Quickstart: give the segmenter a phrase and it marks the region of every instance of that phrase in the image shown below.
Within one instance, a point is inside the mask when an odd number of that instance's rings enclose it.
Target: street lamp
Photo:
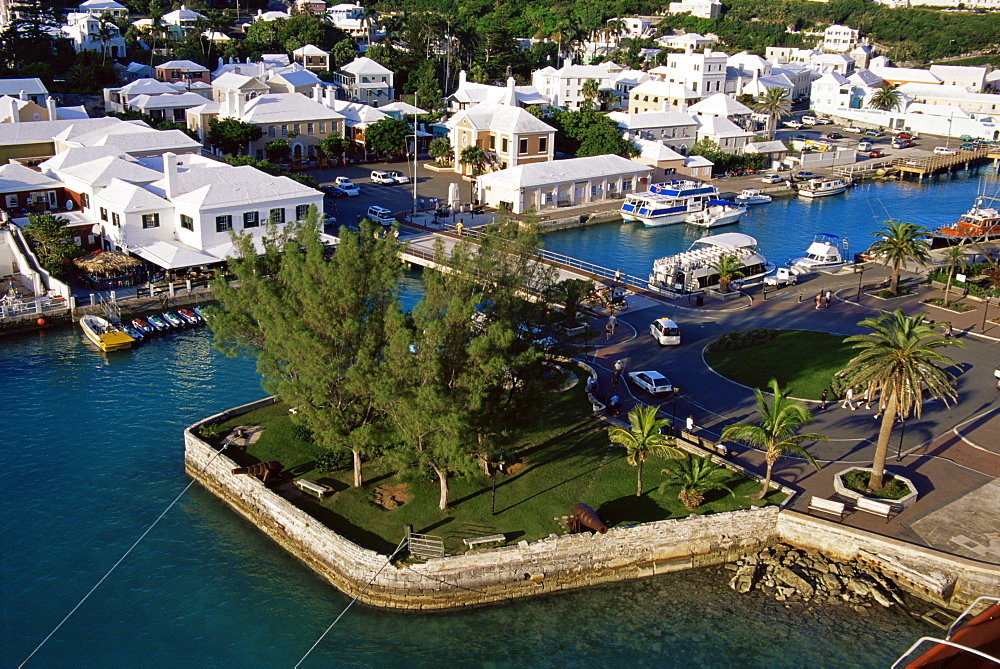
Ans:
[[[678,395],[680,390],[678,386],[674,386],[673,393],[672,403],[671,418],[672,418],[671,429],[672,436],[677,436],[676,421],[676,404]]]
[[[495,502],[496,480],[496,473],[499,469],[502,473],[505,465],[504,451],[500,450],[496,459],[490,462],[491,468],[490,466],[492,482],[491,511],[491,515],[495,515]]]
[[[905,418],[901,418],[901,426],[900,437],[897,449],[897,461],[902,460],[901,450],[904,436],[905,432]]]
[[[987,320],[987,315],[990,305],[990,296],[985,296],[983,314],[983,319],[981,327],[981,331],[985,332],[985,327]]]
[[[856,264],[855,266],[855,270],[859,275],[859,280],[856,301],[860,301],[860,295],[861,297],[863,274],[865,270],[864,265],[860,265],[860,270]]]

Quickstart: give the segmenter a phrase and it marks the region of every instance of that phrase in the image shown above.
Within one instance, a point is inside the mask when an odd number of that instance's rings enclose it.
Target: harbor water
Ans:
[[[212,349],[206,328],[167,334],[127,352],[100,354],[86,344],[77,328],[0,339],[0,376],[4,384],[2,451],[5,476],[2,488],[5,594],[0,605],[0,643],[6,652],[0,666],[16,666],[52,633],[26,666],[292,667],[349,601],[196,484],[182,494],[189,481],[183,470],[181,430],[204,416],[263,396],[252,360],[226,358]],[[356,605],[317,647],[304,666],[367,666],[398,661],[410,665],[600,667],[633,666],[772,667],[885,667],[917,638],[937,631],[898,610],[872,610],[865,617],[839,605],[783,605],[758,594],[739,595],[726,587],[727,571],[706,569],[471,610],[427,615],[388,613]],[[995,191],[996,178],[984,172],[978,177],[959,176],[926,184],[867,184],[842,195],[811,202],[792,197],[757,207],[738,228],[758,238],[766,256],[777,263],[802,252],[815,232],[848,235],[854,251],[868,245],[870,233],[890,217],[932,226],[950,222],[970,206],[983,179]],[[636,225],[614,224],[550,234],[545,246],[644,277],[653,258],[682,250],[701,232],[681,226],[648,230]],[[408,300],[420,288],[408,277]],[[121,558],[120,563],[88,597],[88,593]],[[136,543],[161,514],[158,524]]]

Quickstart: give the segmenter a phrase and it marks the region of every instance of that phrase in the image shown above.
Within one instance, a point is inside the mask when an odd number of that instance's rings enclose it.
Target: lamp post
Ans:
[[[981,331],[985,332],[985,327],[987,320],[987,316],[990,305],[990,296],[986,296],[984,302],[983,316],[983,320],[981,326]]]
[[[676,424],[676,404],[678,395],[680,390],[678,386],[674,386],[673,393],[672,403],[671,418],[672,419],[671,426],[671,436],[676,437],[677,433]]]
[[[904,436],[905,432],[905,418],[901,418],[901,426],[900,437],[899,442],[897,448],[897,462],[902,460],[901,450]]]
[[[863,274],[866,268],[862,265],[859,271],[857,266],[855,266],[855,270],[859,273],[859,280],[856,301],[860,301],[861,292],[862,290],[862,286]]]
[[[496,480],[496,470],[503,471],[505,464],[504,451],[500,450],[498,454],[497,459],[491,462],[492,493],[491,498],[491,515],[495,515],[495,502]]]

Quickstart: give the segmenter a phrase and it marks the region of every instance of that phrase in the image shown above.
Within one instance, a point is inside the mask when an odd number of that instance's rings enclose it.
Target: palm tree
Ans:
[[[683,452],[673,445],[673,439],[660,433],[661,428],[669,424],[668,419],[657,419],[657,414],[660,408],[641,404],[635,406],[629,413],[630,426],[628,430],[618,427],[609,428],[609,438],[612,442],[624,446],[626,450],[626,460],[629,465],[637,467],[637,497],[642,495],[642,465],[650,455],[662,455],[668,457],[683,457]]]
[[[828,441],[828,437],[818,434],[794,434],[796,430],[812,420],[811,412],[802,404],[790,399],[788,389],[781,389],[777,381],[773,378],[769,384],[773,397],[770,406],[760,389],[754,389],[760,419],[757,424],[740,424],[728,427],[722,433],[722,439],[741,442],[764,451],[766,466],[766,477],[762,490],[749,497],[760,500],[769,490],[773,465],[779,457],[787,452],[792,452],[803,457],[819,470],[819,464],[799,443],[806,440],[819,440]]]
[[[899,108],[901,104],[901,95],[891,84],[885,83],[870,97],[868,104],[870,108],[886,111],[892,111]]]
[[[719,291],[727,294],[730,290],[730,281],[741,278],[745,275],[740,271],[744,266],[737,256],[732,254],[722,255],[709,267],[719,274]]]
[[[660,494],[665,494],[668,487],[680,486],[680,491],[677,496],[687,510],[694,510],[703,503],[705,493],[718,489],[729,489],[728,481],[731,477],[731,471],[714,463],[710,457],[700,457],[688,456],[676,463],[673,467],[661,470],[665,477],[659,488]]]
[[[587,79],[583,84],[581,88],[581,93],[584,98],[592,103],[597,100],[600,94],[600,83],[595,79]]]
[[[937,350],[948,345],[964,348],[964,344],[952,338],[946,338],[935,330],[933,326],[924,322],[925,314],[908,317],[898,308],[891,313],[885,313],[861,321],[859,325],[870,328],[873,332],[847,337],[844,341],[861,351],[837,375],[853,387],[864,387],[870,398],[880,393],[880,406],[884,407],[876,448],[869,488],[876,491],[882,489],[885,463],[892,427],[896,416],[921,415],[924,392],[947,403],[949,399],[957,399],[957,392],[953,386],[954,375],[945,368],[954,364],[953,360]]]
[[[948,308],[948,298],[953,279],[956,269],[963,270],[968,266],[967,258],[961,245],[949,247],[945,254],[945,260],[949,269],[948,278],[944,295],[944,306]]]
[[[484,150],[478,146],[474,145],[464,148],[459,157],[459,162],[463,165],[470,168],[474,174],[480,172],[485,163],[486,157]]]
[[[921,266],[926,266],[929,256],[930,245],[925,236],[930,232],[922,226],[900,220],[888,220],[882,229],[872,233],[878,240],[869,248],[869,253],[885,266],[891,266],[892,274],[889,290],[893,295],[898,295],[898,288],[900,269],[906,262],[912,260]]]
[[[767,89],[751,106],[754,111],[768,116],[768,136],[773,140],[776,129],[777,120],[780,116],[789,112],[791,108],[791,101],[788,96],[788,91],[782,87],[774,86]]]

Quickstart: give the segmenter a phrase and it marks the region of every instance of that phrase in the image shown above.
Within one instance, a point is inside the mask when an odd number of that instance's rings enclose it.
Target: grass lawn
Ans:
[[[306,477],[332,486],[337,492],[323,500],[295,500],[298,504],[343,536],[369,548],[389,552],[400,542],[405,524],[412,524],[417,532],[443,536],[449,553],[465,549],[460,539],[504,532],[508,542],[534,540],[565,531],[556,519],[570,514],[574,503],[587,502],[609,526],[689,516],[677,498],[677,489],[661,497],[656,491],[668,460],[652,458],[644,466],[644,495],[636,498],[636,470],[625,462],[623,449],[610,446],[604,425],[590,418],[591,408],[580,386],[553,395],[541,415],[497,444],[505,449],[508,473],[496,476],[496,516],[491,515],[491,479],[482,473],[450,481],[450,508],[442,513],[437,507],[439,491],[438,481],[396,472],[383,459],[364,463],[364,487],[351,488],[352,473],[348,470],[325,473],[314,470],[314,459],[322,450],[303,440],[291,421],[285,405],[279,403],[241,416],[222,424],[227,430],[238,425],[264,425],[261,440],[244,450],[228,449],[227,454],[241,464],[278,459],[295,478]],[[759,483],[733,474],[733,496],[724,490],[711,492],[696,513],[722,512],[767,503],[780,503],[784,495],[773,491],[762,503],[745,497],[759,489]],[[377,487],[405,483],[412,499],[391,511],[374,504]]]
[[[793,397],[818,400],[824,388],[829,388],[833,375],[844,367],[857,352],[848,344],[843,343],[844,336],[810,331],[787,330],[782,332],[770,342],[751,348],[735,351],[710,351],[705,354],[706,362],[722,375],[738,383],[751,387],[765,389],[771,378],[777,379],[780,385],[789,389]]]

